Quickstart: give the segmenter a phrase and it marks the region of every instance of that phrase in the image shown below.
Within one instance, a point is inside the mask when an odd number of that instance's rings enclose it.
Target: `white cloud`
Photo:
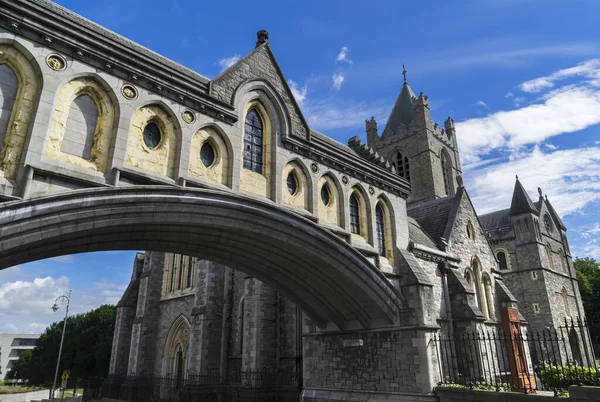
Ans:
[[[307,94],[307,87],[306,83],[303,87],[300,88],[296,82],[292,80],[288,80],[288,84],[293,95],[295,99],[299,105],[302,105],[306,98]]]
[[[221,72],[225,70],[230,67],[238,61],[240,60],[241,56],[237,54],[231,57],[225,58],[223,58],[218,60],[217,63],[221,69]]]
[[[484,213],[507,208],[510,204],[516,174],[535,201],[536,198],[536,187],[541,187],[559,214],[566,215],[580,212],[592,203],[600,201],[600,147],[580,148],[545,152],[536,146],[526,152],[518,152],[511,155],[502,162],[482,168],[475,165],[465,165],[464,170],[468,188],[479,213]]]
[[[514,99],[514,103],[516,107],[519,107],[525,100],[525,98],[523,97],[515,97]]]
[[[340,63],[345,62],[351,64],[354,62],[348,58],[348,53],[349,51],[347,47],[342,47],[341,51],[339,53],[336,58],[336,62]]]
[[[508,98],[513,98],[514,96],[512,92],[509,92],[503,97]]]
[[[576,256],[581,258],[586,257],[590,257],[600,261],[600,223],[593,223],[584,225],[573,230],[579,238],[575,245],[571,247],[574,257]]]
[[[489,110],[490,109],[487,104],[483,101],[482,100],[478,100],[476,103],[477,106],[480,106],[484,108]]]
[[[358,129],[364,131],[364,127],[366,116],[385,116],[390,112],[390,108],[388,104],[383,102],[379,103],[370,103],[362,101],[355,101],[351,99],[342,99],[335,98],[317,99],[310,99],[304,103],[302,111],[306,118],[310,127],[322,131],[341,129]]]
[[[344,82],[345,78],[342,72],[338,71],[339,72],[334,73],[332,77],[333,83],[333,88],[337,91],[339,91],[341,88],[342,83]]]
[[[531,92],[536,93],[553,87],[557,81],[570,77],[577,76],[582,76],[590,79],[592,83],[598,83],[600,79],[600,59],[592,59],[572,67],[559,70],[549,75],[524,82],[518,86],[520,89],[526,92]]]
[[[557,90],[545,97],[543,103],[532,104],[516,110],[496,112],[485,117],[470,119],[456,124],[463,159],[468,163],[479,159],[479,157],[488,153],[493,149],[504,148],[515,149],[523,145],[541,142],[550,137],[564,133],[571,133],[588,127],[600,123],[600,92],[584,86],[572,86]]]
[[[50,261],[63,263],[70,264],[75,262],[75,258],[74,255],[64,255],[62,256],[54,257],[49,259]]]
[[[57,279],[51,277],[41,278],[37,278],[32,281],[17,281],[4,283],[0,287],[0,314],[12,316],[39,315],[47,315],[52,314],[51,308],[57,296],[68,292],[69,286],[69,279],[63,276]]]

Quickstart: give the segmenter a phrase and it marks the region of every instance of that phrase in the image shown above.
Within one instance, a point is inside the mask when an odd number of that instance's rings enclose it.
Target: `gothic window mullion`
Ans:
[[[349,200],[350,212],[350,219],[351,233],[360,234],[360,223],[359,208],[359,204],[357,199],[355,195],[351,195]]]
[[[384,214],[382,209],[378,204],[376,207],[376,217],[377,237],[380,255],[386,257],[385,238]]]
[[[250,109],[247,114],[245,123],[244,134],[244,167],[258,173],[262,173],[263,141],[263,126],[260,117],[255,109]]]

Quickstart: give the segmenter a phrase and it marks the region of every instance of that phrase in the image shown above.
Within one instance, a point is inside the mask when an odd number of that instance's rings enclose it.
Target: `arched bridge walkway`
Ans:
[[[75,253],[108,250],[153,250],[185,254],[215,261],[252,275],[295,301],[321,328],[334,329],[378,328],[396,324],[401,306],[399,293],[373,265],[347,243],[307,219],[267,202],[223,191],[138,186],[130,187],[77,190],[68,193],[0,204],[0,269],[40,259]]]

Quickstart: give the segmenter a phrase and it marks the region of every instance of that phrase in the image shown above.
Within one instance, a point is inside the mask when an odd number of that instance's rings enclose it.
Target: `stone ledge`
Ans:
[[[301,402],[318,402],[341,401],[381,402],[395,401],[418,402],[437,402],[436,396],[432,394],[398,393],[399,392],[380,392],[358,391],[349,391],[329,389],[318,389],[304,388],[301,395]]]

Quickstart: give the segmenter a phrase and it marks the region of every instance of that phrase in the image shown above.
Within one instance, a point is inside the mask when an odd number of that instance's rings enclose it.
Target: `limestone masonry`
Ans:
[[[305,401],[345,400],[370,397],[379,400],[434,401],[432,390],[445,375],[432,338],[503,327],[503,317],[511,317],[510,327],[525,331],[561,325],[565,319],[583,319],[583,309],[564,224],[541,189],[535,202],[517,178],[508,209],[478,216],[463,184],[457,131],[450,117],[441,126],[431,120],[429,97],[413,92],[406,79],[383,130],[366,115],[366,143],[353,136],[346,146],[309,127],[277,63],[266,31],[259,31],[255,47],[245,57],[211,80],[45,0],[0,0],[0,268],[63,254],[116,249],[149,250],[136,256],[130,283],[119,305],[109,374],[183,377],[192,373],[215,373],[223,378],[242,372],[268,370],[293,373],[301,382]],[[575,357],[581,334],[576,332],[565,353]]]

